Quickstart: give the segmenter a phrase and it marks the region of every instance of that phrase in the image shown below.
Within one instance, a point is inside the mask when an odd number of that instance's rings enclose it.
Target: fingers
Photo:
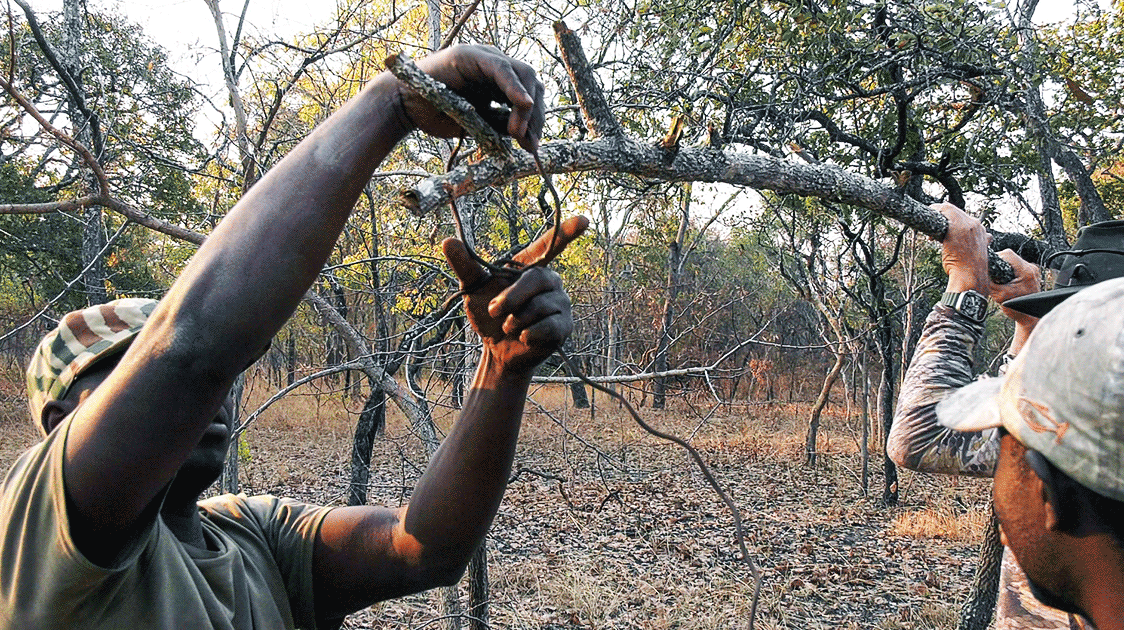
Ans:
[[[513,103],[514,108],[509,119],[508,132],[526,151],[534,153],[538,148],[545,119],[544,87],[530,67],[522,64],[521,81],[531,96],[531,102],[524,107]]]
[[[532,152],[537,150],[545,120],[544,87],[531,65],[510,58],[492,46],[457,46],[426,59],[425,69],[432,75],[469,100],[489,123],[512,137],[525,149]],[[511,112],[501,112],[490,107],[492,101],[511,105]]]
[[[503,321],[502,328],[505,335],[516,336],[524,343],[530,345],[556,343],[568,336],[572,327],[569,298],[562,289],[562,282],[557,273],[543,268],[532,268],[522,275],[516,283],[506,289],[488,304],[488,314]]]
[[[524,272],[515,283],[505,289],[490,301],[487,312],[493,317],[498,318],[518,312],[527,307],[532,299],[541,294],[549,292],[556,292],[564,298],[568,309],[568,299],[562,291],[562,284],[560,276],[556,272],[540,267],[535,267]],[[505,323],[505,332],[511,332],[507,328]]]
[[[1001,304],[1009,299],[1037,292],[1041,289],[1040,272],[1037,266],[1025,260],[1009,248],[998,253],[998,256],[1010,264],[1014,272],[1014,277],[1009,283],[1000,284],[991,283],[991,296],[996,302]]]
[[[486,276],[486,272],[469,254],[463,242],[458,239],[450,237],[442,241],[442,249],[445,257],[459,280],[462,288],[473,286]]]
[[[567,314],[556,314],[539,321],[523,330],[520,334],[520,341],[529,346],[558,346],[571,334],[573,323],[571,317]]]
[[[545,264],[551,261],[564,250],[566,246],[584,233],[588,226],[589,218],[579,215],[563,221],[560,226],[559,235],[554,244],[554,248],[547,251],[552,244],[554,228],[550,229],[542,236],[515,255],[513,259],[528,266],[540,260]]]
[[[941,255],[942,265],[949,277],[948,290],[957,292],[971,289],[985,294],[989,291],[990,283],[988,272],[988,234],[980,221],[952,204],[942,203],[931,207],[942,213],[947,219],[947,232],[941,243],[942,250]]]
[[[1016,277],[1031,274],[1037,275],[1039,270],[1038,266],[1024,259],[1011,249],[1007,248],[997,253],[998,256],[1010,264],[1014,270]]]
[[[568,304],[564,301],[552,295],[532,300],[523,308],[509,315],[504,319],[502,327],[505,334],[510,335],[518,334],[522,330],[532,327],[538,322],[564,313]],[[559,291],[557,295],[565,295]]]

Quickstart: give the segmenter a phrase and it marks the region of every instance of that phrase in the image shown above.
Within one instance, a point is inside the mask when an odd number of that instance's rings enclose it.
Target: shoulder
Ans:
[[[68,418],[45,438],[21,454],[11,467],[0,485],[0,522],[7,531],[26,525],[41,524],[50,513],[52,518],[65,519],[67,515],[64,485],[62,471],[66,436],[70,423]]]
[[[241,529],[255,532],[267,538],[288,537],[313,538],[320,524],[331,508],[269,495],[248,496],[243,494],[224,494],[200,501],[199,506],[204,518],[224,530]]]

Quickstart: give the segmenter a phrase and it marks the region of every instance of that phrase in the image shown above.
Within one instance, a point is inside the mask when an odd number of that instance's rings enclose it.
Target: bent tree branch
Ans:
[[[588,127],[597,140],[549,142],[538,149],[543,171],[551,174],[585,172],[617,173],[670,182],[696,182],[723,183],[786,194],[807,196],[865,208],[941,241],[948,230],[944,216],[901,192],[869,178],[830,165],[799,163],[765,155],[737,152],[711,147],[681,147],[629,137],[621,128],[608,105],[574,33],[558,22],[555,30],[565,64]],[[426,214],[446,205],[452,199],[489,187],[500,186],[539,173],[533,157],[524,151],[513,151],[511,156],[495,155],[422,181],[402,193],[402,203],[416,213]],[[1004,283],[1014,277],[1010,266],[993,254],[990,258],[991,276]]]

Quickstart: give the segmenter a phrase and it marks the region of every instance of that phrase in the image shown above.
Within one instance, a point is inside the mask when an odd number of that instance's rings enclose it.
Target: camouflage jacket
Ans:
[[[974,433],[960,433],[937,424],[935,407],[943,397],[973,381],[972,353],[983,332],[983,325],[972,322],[945,305],[937,305],[929,315],[901,387],[892,428],[887,440],[887,454],[902,467],[923,472],[989,477],[993,475],[999,453],[999,437],[997,428]],[[1078,627],[1093,630],[1091,625],[1038,602],[1030,592],[1025,575],[1017,565],[1009,549],[1005,548],[1000,579],[996,625],[997,630],[1067,630]]]

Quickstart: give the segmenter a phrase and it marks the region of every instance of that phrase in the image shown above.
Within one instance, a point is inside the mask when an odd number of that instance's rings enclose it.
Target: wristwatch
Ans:
[[[939,303],[948,306],[975,323],[983,323],[987,315],[988,299],[979,293],[970,289],[963,292],[955,292],[949,291],[944,293]]]

